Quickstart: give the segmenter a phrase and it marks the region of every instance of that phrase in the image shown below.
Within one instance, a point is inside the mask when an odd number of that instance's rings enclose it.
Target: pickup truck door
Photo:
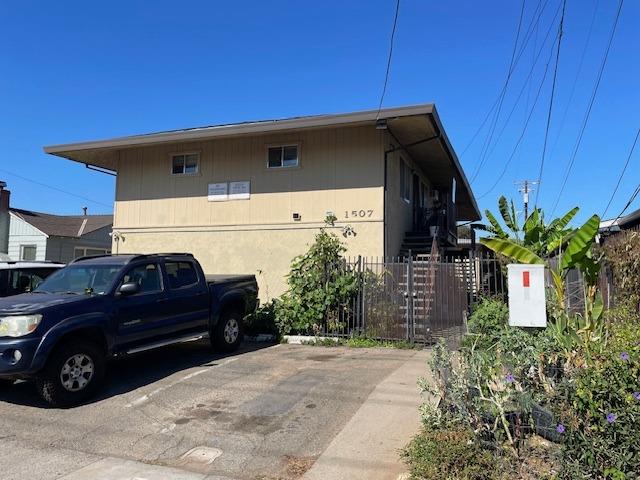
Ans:
[[[208,286],[202,272],[191,260],[164,260],[164,268],[166,291],[166,300],[163,307],[166,317],[164,321],[163,330],[168,333],[178,332],[183,333],[200,333],[208,331],[209,319],[209,303],[210,299]]]
[[[125,272],[119,283],[118,287],[124,283],[135,282],[139,284],[140,288],[139,292],[131,295],[121,295],[117,293],[114,300],[115,308],[115,316],[117,327],[117,339],[118,349],[124,349],[151,342],[160,333],[163,320],[167,317],[164,308],[164,302],[166,298],[166,291],[164,287],[160,266],[156,261],[137,265]]]

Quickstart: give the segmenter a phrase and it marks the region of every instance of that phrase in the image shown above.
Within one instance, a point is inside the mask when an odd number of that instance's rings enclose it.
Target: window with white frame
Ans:
[[[80,258],[80,257],[100,255],[109,254],[110,250],[106,249],[102,249],[89,247],[74,247],[74,259]]]
[[[268,153],[267,164],[268,168],[278,168],[297,167],[299,164],[299,149],[297,144],[292,145],[272,146],[268,146]]]
[[[410,203],[411,201],[411,170],[404,159],[400,157],[400,196],[405,202]]]
[[[37,245],[20,245],[20,260],[25,261],[35,261],[37,252]]]
[[[198,173],[199,169],[199,153],[184,153],[180,154],[171,154],[172,166],[172,175],[194,175]]]

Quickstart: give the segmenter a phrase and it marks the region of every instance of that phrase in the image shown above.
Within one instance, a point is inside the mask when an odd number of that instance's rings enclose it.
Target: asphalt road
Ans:
[[[120,466],[130,460],[142,465],[177,468],[189,478],[267,480],[300,478],[353,416],[375,387],[414,354],[410,351],[387,349],[354,349],[280,345],[275,346],[247,345],[234,355],[222,356],[211,353],[205,345],[195,343],[162,349],[113,363],[110,368],[106,387],[98,398],[85,405],[69,409],[50,409],[37,397],[31,384],[22,381],[0,394],[0,479],[99,478],[94,475],[73,473],[96,465],[103,470],[105,461]]]

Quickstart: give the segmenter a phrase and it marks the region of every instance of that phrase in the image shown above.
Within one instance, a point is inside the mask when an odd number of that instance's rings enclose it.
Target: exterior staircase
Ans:
[[[410,255],[416,258],[416,256],[427,255],[431,253],[432,243],[435,237],[432,237],[429,233],[423,232],[406,232],[401,248],[399,253],[400,257],[409,257]]]

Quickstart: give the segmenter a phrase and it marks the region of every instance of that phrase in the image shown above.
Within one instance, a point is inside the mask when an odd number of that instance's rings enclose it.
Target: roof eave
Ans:
[[[287,130],[292,130],[338,126],[347,124],[372,123],[379,119],[386,119],[401,116],[407,116],[433,113],[434,109],[434,104],[421,104],[413,106],[383,109],[349,113],[324,115],[278,120],[263,121],[207,127],[149,134],[119,137],[111,139],[54,145],[43,147],[44,152],[74,160],[67,155],[74,151],[131,147],[161,143],[194,141],[204,139],[275,132]]]

